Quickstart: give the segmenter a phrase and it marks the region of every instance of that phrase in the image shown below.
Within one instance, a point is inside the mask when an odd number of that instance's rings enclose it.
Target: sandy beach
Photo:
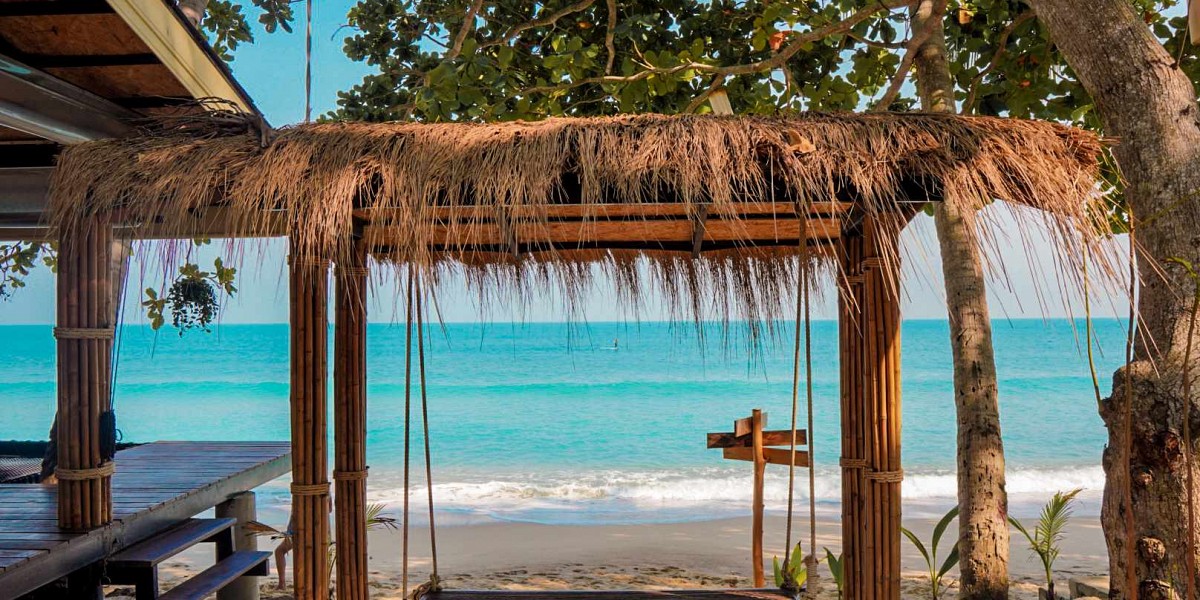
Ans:
[[[667,524],[562,526],[521,523],[496,523],[438,528],[439,568],[446,586],[464,589],[643,589],[749,587],[750,583],[749,518]],[[1104,575],[1107,565],[1102,532],[1096,517],[1077,517],[1070,524],[1056,568],[1056,582],[1064,594],[1068,578]],[[397,531],[372,531],[370,564],[374,599],[402,599],[400,535]],[[1012,598],[1035,599],[1041,578],[1039,562],[1025,547],[1021,538],[1012,538]],[[902,569],[904,598],[929,599],[929,586],[921,556],[905,540]],[[171,561],[162,570],[163,587],[211,563],[210,548],[198,548]],[[414,527],[410,533],[412,546],[410,581],[414,585],[426,581],[430,568],[428,529]],[[784,517],[768,516],[765,536],[767,569],[773,554],[783,555]],[[841,527],[833,520],[819,521],[818,545],[839,552]],[[820,565],[821,597],[836,599],[836,591],[825,564]],[[262,580],[263,598],[291,598],[290,589],[276,590],[273,578]],[[927,541],[935,521],[914,519],[904,524]],[[807,548],[808,529],[806,520],[797,519],[796,532]],[[942,597],[952,598],[956,590],[954,571]],[[951,539],[942,542],[943,557]],[[260,547],[270,547],[265,538]]]

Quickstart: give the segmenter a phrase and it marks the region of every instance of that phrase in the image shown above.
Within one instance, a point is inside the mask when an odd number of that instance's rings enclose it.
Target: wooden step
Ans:
[[[217,556],[228,555],[232,550],[232,527],[237,521],[229,517],[219,519],[190,519],[160,534],[156,535],[114,555],[107,563],[109,568],[121,571],[154,567],[161,562],[199,543],[215,542],[223,546],[229,545],[223,553],[220,548]]]
[[[238,551],[159,596],[159,600],[199,600],[223,588],[231,582],[261,566],[266,566],[270,553],[265,551]]]

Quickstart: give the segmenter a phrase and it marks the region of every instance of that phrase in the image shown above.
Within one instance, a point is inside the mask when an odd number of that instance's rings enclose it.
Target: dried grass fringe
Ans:
[[[224,112],[206,129],[203,119],[169,122],[139,138],[82,143],[63,150],[51,186],[51,225],[68,232],[94,212],[113,212],[127,223],[152,223],[180,238],[195,237],[196,214],[217,205],[232,215],[234,230],[250,236],[278,234],[278,219],[285,215],[293,255],[346,257],[356,209],[395,208],[375,224],[392,228],[391,250],[375,258],[399,266],[415,264],[436,280],[459,268],[486,301],[505,289],[523,299],[540,290],[555,290],[574,310],[597,273],[612,279],[620,302],[634,307],[650,287],[663,294],[676,319],[745,318],[755,339],[789,314],[799,268],[831,267],[833,252],[814,252],[812,265],[799,265],[799,248],[739,248],[694,257],[682,253],[579,250],[551,251],[522,255],[483,253],[467,246],[438,252],[429,249],[435,223],[430,206],[447,207],[452,222],[473,223],[463,207],[486,206],[489,220],[535,227],[546,220],[535,207],[563,200],[563,175],[579,180],[579,204],[643,203],[667,200],[736,220],[736,201],[785,199],[805,206],[855,194],[859,216],[907,209],[905,187],[915,181],[936,184],[944,200],[975,211],[998,199],[1039,210],[1016,213],[1044,221],[1053,235],[1059,273],[1080,273],[1083,257],[1091,256],[1101,273],[1118,280],[1119,263],[1102,242],[1111,233],[1096,187],[1101,141],[1092,133],[1047,122],[934,114],[812,114],[772,117],[663,116],[651,115],[492,124],[338,123],[300,125],[265,135],[250,124],[240,134]],[[997,243],[981,233],[977,243],[991,257]],[[797,152],[797,137],[816,149]],[[885,256],[885,262],[894,269],[901,257]],[[179,244],[166,244],[176,256]]]

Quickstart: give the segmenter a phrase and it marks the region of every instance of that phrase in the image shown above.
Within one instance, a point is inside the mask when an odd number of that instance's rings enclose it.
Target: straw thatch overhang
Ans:
[[[1100,143],[1092,133],[1044,122],[928,114],[809,114],[781,117],[640,116],[487,124],[342,123],[301,125],[266,135],[248,126],[239,130],[228,115],[214,115],[212,123],[192,121],[141,137],[81,144],[64,152],[52,184],[50,225],[59,226],[96,212],[112,214],[132,237],[161,238],[290,236],[302,253],[344,257],[352,231],[365,238],[374,254],[402,262],[428,263],[448,259],[469,263],[511,260],[531,253],[563,259],[616,252],[700,252],[770,247],[796,250],[801,240],[826,246],[866,214],[897,213],[910,216],[930,199],[977,206],[999,199],[1039,209],[1089,231],[1087,208],[1093,197]]]
[[[330,287],[334,287],[334,414],[339,596],[366,598],[365,484],[367,288],[371,254],[406,271],[408,335],[422,330],[422,299],[446,268],[462,268],[473,287],[488,295],[510,283],[517,292],[548,288],[573,304],[598,270],[611,278],[617,301],[634,301],[645,287],[656,287],[672,315],[705,319],[707,310],[745,319],[753,341],[814,284],[813,266],[836,274],[840,373],[842,516],[846,599],[900,600],[901,440],[900,435],[900,232],[921,207],[934,200],[972,211],[998,199],[1027,207],[1020,218],[1049,224],[1065,272],[1082,261],[1105,232],[1105,211],[1094,210],[1100,142],[1095,135],[1052,123],[928,114],[810,115],[763,117],[644,116],[499,124],[315,124],[266,133],[238,114],[174,120],[140,138],[84,143],[64,151],[52,183],[47,233],[59,239],[59,333],[60,410],[84,440],[100,428],[89,416],[110,382],[108,368],[79,369],[111,361],[111,327],[113,313],[103,301],[117,284],[108,269],[113,236],[167,238],[287,236],[296,597],[319,600],[329,592],[329,448],[327,439]],[[92,494],[89,509],[111,507],[111,494]],[[997,240],[971,230],[985,252]],[[765,466],[761,443],[754,443],[756,470]],[[75,469],[101,466],[88,456]]]

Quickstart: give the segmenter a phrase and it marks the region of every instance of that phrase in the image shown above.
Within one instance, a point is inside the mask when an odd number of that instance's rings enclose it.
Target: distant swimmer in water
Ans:
[[[612,345],[611,350],[618,350],[619,348],[619,339],[614,337]]]

